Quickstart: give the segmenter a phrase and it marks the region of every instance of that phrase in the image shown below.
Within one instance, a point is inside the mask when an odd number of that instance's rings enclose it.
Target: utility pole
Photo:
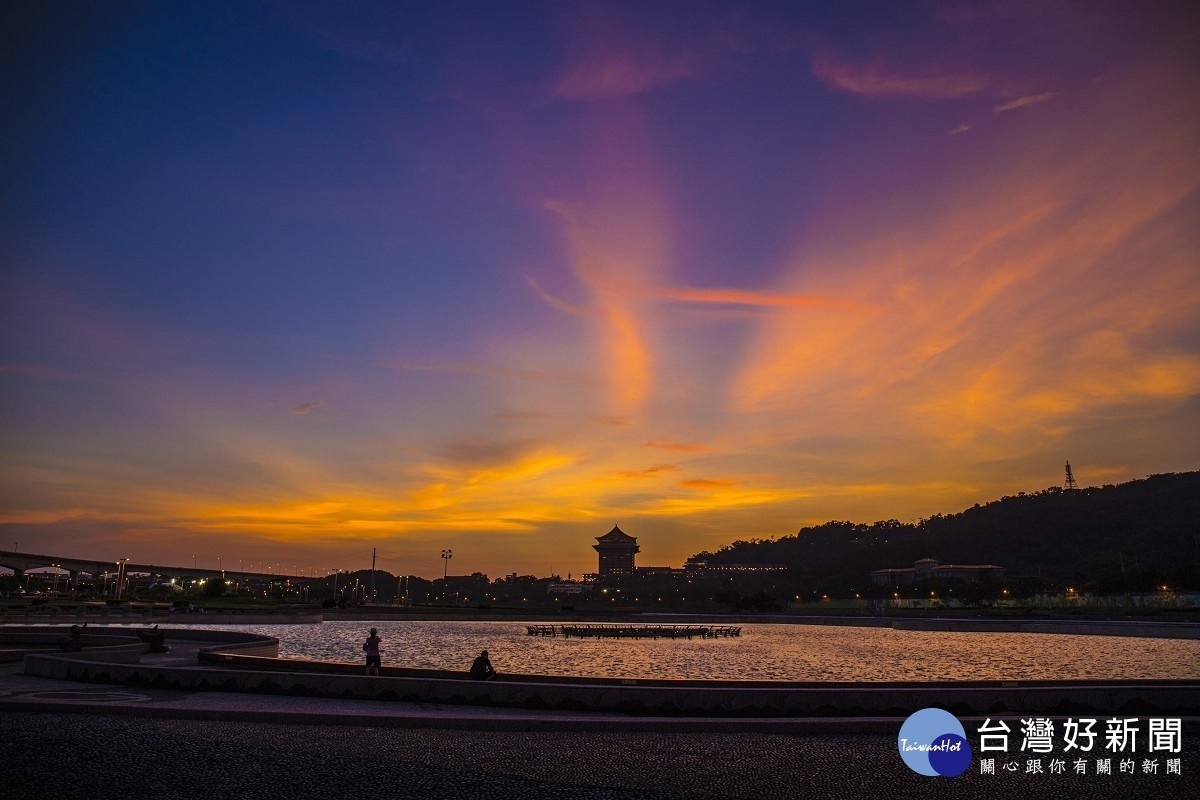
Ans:
[[[374,597],[375,569],[376,571],[376,548],[373,548],[372,553],[372,563],[370,580],[368,592],[368,602],[370,602]]]
[[[441,557],[444,561],[443,595],[443,605],[446,601],[448,596],[447,588],[448,578],[448,563],[450,558],[452,558],[452,550],[446,549],[441,551]]]

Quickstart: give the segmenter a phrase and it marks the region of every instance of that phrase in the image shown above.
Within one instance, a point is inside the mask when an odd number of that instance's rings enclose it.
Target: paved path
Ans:
[[[686,798],[986,798],[1200,798],[1200,736],[1187,720],[1181,775],[980,775],[977,766],[956,779],[926,778],[908,771],[896,752],[896,721],[814,720],[789,728],[773,720],[650,720],[617,715],[557,714],[360,700],[148,690],[57,681],[20,675],[18,665],[0,665],[0,796],[15,800],[249,798],[268,800],[431,798],[592,798],[682,800]],[[183,648],[149,659],[195,663]]]
[[[243,722],[238,718],[210,721],[16,712],[0,716],[1,771],[5,797],[106,800],[145,798],[160,800],[250,798],[257,800],[327,798],[487,798],[491,800],[546,798],[680,800],[687,798],[801,798],[809,800],[868,798],[1116,798],[1197,797],[1198,758],[1188,757],[1183,776],[980,775],[972,771],[954,779],[921,777],[907,770],[896,754],[895,735],[785,735],[750,733],[694,733],[683,724],[676,733],[650,733],[592,728],[567,733],[359,728]]]
[[[685,723],[689,730],[749,731],[794,733],[803,732],[891,733],[899,728],[893,719],[824,719],[802,718],[690,719],[683,723],[676,717],[664,718],[608,713],[565,712],[354,699],[143,688],[69,682],[20,674],[20,664],[0,664],[0,710],[47,711],[58,710],[80,713],[183,719],[227,719],[234,715],[245,721],[375,727],[468,728],[477,730],[540,731],[572,731],[597,726],[634,731],[673,731]],[[195,666],[202,641],[174,640],[169,653],[142,655],[142,664]]]

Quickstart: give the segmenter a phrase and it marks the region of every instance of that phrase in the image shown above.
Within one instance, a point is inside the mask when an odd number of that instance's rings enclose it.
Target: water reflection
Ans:
[[[526,636],[525,622],[376,621],[364,622],[335,621],[313,625],[237,626],[280,639],[280,657],[362,663],[362,642],[371,626],[379,628],[384,665],[467,671],[474,656],[486,648],[499,672],[604,677],[732,680],[813,681],[1143,679],[1200,679],[1200,641],[1054,634],[936,632],[806,625],[744,625],[741,638],[704,640],[585,640]]]

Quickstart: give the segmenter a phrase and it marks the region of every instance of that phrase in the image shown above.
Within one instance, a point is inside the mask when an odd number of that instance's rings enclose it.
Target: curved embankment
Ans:
[[[1055,716],[1089,714],[1200,716],[1200,681],[1145,680],[1121,681],[877,683],[805,683],[632,680],[513,675],[486,682],[470,681],[463,673],[385,668],[380,676],[363,676],[358,665],[276,659],[278,640],[238,632],[167,629],[167,643],[191,641],[196,648],[198,664],[185,666],[149,663],[120,663],[94,658],[92,653],[30,654],[25,659],[25,674],[60,679],[166,689],[222,691],[549,710],[600,712],[672,717],[905,717],[915,709],[936,705],[960,716],[1016,714]]]
[[[0,651],[6,655],[0,661],[26,660],[26,674],[39,674],[29,671],[29,656],[53,655],[70,661],[141,664],[142,655],[155,652],[153,640],[158,638],[162,644],[189,643],[196,652],[209,649],[275,659],[278,655],[278,639],[243,632],[216,630],[199,630],[187,628],[165,629],[156,626],[143,628],[91,626],[85,627],[25,626],[0,629]],[[78,628],[79,637],[71,637],[72,628]]]
[[[65,644],[70,638],[68,628],[46,628],[31,630],[12,631],[6,630],[0,631],[0,663],[22,661],[26,655],[36,653],[59,653],[64,651]],[[76,640],[81,650],[86,649],[90,657],[100,660],[138,662],[142,653],[148,651],[148,645],[142,642],[133,630],[119,631],[111,628],[109,634],[83,634]]]
[[[891,627],[896,630],[942,631],[965,632],[1006,632],[1117,636],[1154,638],[1200,639],[1200,625],[1193,623],[1134,621],[1118,620],[1076,620],[1058,619],[1036,620],[1012,619],[990,619],[915,618],[891,621]]]

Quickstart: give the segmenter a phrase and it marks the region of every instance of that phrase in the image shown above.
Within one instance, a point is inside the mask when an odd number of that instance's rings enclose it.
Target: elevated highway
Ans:
[[[30,570],[56,567],[69,573],[73,581],[80,573],[95,577],[118,572],[120,565],[119,561],[84,559],[67,556],[59,556],[0,550],[0,567],[11,569],[18,576]],[[127,560],[124,567],[126,574],[141,573],[156,575],[166,578],[192,578],[197,579],[224,578],[228,580],[275,581],[305,581],[320,580],[327,576],[309,576],[225,569],[221,570],[143,563]]]

